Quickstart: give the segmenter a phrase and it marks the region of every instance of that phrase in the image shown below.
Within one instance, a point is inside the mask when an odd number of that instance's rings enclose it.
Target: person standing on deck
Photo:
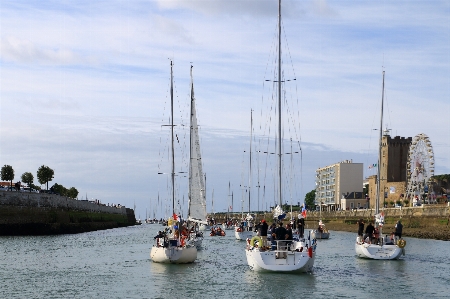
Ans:
[[[302,214],[299,214],[298,217],[298,221],[297,221],[299,233],[299,237],[302,238],[304,238],[304,234],[305,224],[304,218]]]
[[[267,242],[268,225],[265,220],[266,219],[263,219],[259,228],[260,234],[262,240],[263,246],[266,246]]]
[[[394,236],[399,238],[399,240],[402,236],[402,227],[403,227],[400,220],[398,220],[396,225],[395,226]]]
[[[364,228],[365,223],[364,222],[362,218],[361,217],[357,223],[358,225],[358,236],[363,236]]]

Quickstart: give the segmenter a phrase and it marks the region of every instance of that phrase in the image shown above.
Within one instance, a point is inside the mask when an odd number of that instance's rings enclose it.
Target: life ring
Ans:
[[[399,241],[398,239],[397,246],[400,248],[404,248],[406,245],[406,241],[404,239],[400,239]]]
[[[261,237],[257,236],[254,236],[250,241],[250,245],[251,247],[255,247],[255,241],[258,241],[258,246],[261,247],[262,247],[262,241]]]
[[[240,227],[235,230],[238,232],[242,232],[242,229]]]

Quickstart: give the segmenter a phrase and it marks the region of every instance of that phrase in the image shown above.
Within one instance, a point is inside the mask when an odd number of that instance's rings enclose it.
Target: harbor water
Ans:
[[[187,265],[171,265],[154,263],[150,260],[149,251],[154,242],[153,237],[163,227],[158,224],[145,224],[138,226],[71,235],[10,237],[0,237],[0,275],[2,282],[0,298],[259,298],[382,298],[388,296],[396,298],[448,298],[447,288],[450,284],[450,274],[449,243],[444,241],[407,238],[406,255],[402,260],[386,261],[364,260],[356,257],[354,249],[355,233],[331,231],[331,239],[318,241],[314,273],[302,274],[258,273],[251,271],[247,265],[244,252],[245,242],[235,240],[233,231],[227,231],[226,237],[215,237],[205,236],[203,250],[199,251],[197,261]]]

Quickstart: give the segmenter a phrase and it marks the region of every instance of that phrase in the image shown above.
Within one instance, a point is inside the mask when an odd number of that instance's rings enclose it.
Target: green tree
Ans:
[[[309,192],[305,195],[305,204],[307,208],[312,209],[314,207],[315,197],[316,190],[313,190]]]
[[[22,182],[26,183],[29,187],[31,192],[32,187],[33,185],[34,177],[31,172],[26,172],[22,174],[21,178]]]
[[[51,182],[54,177],[54,171],[50,168],[47,166],[42,165],[38,170],[37,173],[37,177],[40,184],[46,184],[46,187],[48,191],[48,183],[50,180]]]
[[[14,169],[9,165],[4,165],[1,170],[1,179],[6,181],[10,181],[11,183],[11,188],[12,186],[12,182],[14,179]]]
[[[67,190],[63,185],[58,185],[60,184],[56,183],[49,189],[56,193],[63,196],[66,196]]]
[[[78,191],[75,187],[71,187],[67,192],[67,196],[70,198],[74,198],[73,199],[77,198],[77,197],[79,193]]]

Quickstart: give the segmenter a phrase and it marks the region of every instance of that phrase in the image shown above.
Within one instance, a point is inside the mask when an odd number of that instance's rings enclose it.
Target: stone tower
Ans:
[[[407,182],[407,164],[409,152],[409,148],[412,142],[412,137],[405,138],[405,137],[396,136],[395,138],[391,138],[388,130],[385,130],[383,134],[382,141],[382,145],[381,166],[380,171],[381,179],[386,182]]]
[[[401,199],[401,196],[405,194],[407,183],[407,162],[409,158],[409,148],[412,142],[412,137],[407,138],[398,136],[391,138],[388,130],[384,130],[382,138],[382,145],[380,161],[380,183],[380,209],[387,202],[395,202]],[[376,175],[369,178],[370,205],[373,209],[375,207],[376,191]]]

